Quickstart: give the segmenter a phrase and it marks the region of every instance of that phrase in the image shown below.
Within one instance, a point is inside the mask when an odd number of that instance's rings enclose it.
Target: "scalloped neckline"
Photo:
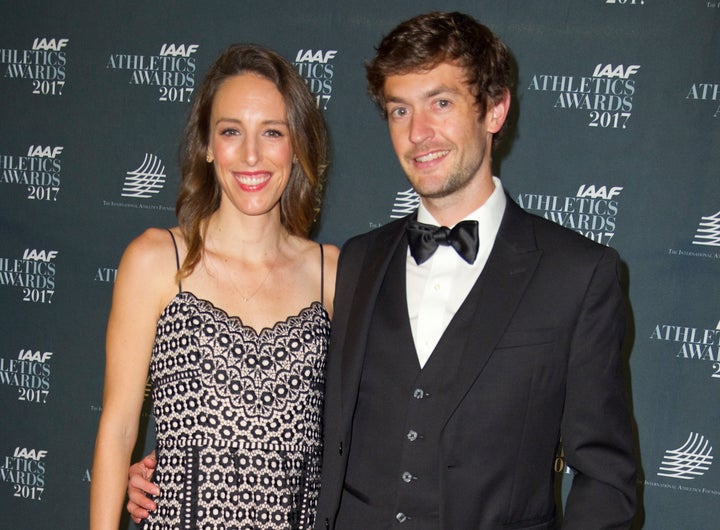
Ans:
[[[199,297],[191,291],[184,290],[177,293],[170,301],[163,312],[163,315],[167,309],[171,305],[183,295],[190,295],[195,301],[203,303],[207,305],[214,311],[223,315],[227,319],[235,322],[242,328],[250,331],[259,336],[276,330],[278,326],[289,323],[291,320],[299,318],[305,313],[311,311],[319,306],[325,316],[329,320],[328,314],[322,302],[316,300],[312,302],[307,306],[299,310],[297,314],[288,315],[284,320],[279,320],[270,326],[266,326],[259,330],[251,326],[244,324],[241,317],[236,315],[231,315],[224,309],[215,305],[212,301]]]

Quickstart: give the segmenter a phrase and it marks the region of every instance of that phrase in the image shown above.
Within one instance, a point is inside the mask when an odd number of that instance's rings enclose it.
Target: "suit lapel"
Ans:
[[[528,215],[508,197],[506,211],[492,251],[480,277],[466,300],[470,307],[461,307],[456,316],[460,320],[450,324],[468,328],[468,333],[448,333],[449,341],[462,341],[454,346],[464,348],[456,376],[448,394],[443,422],[447,421],[464,396],[482,371],[512,318],[516,308],[532,277],[542,253],[536,246],[532,224]],[[438,347],[447,346],[442,341]]]
[[[481,372],[511,320],[516,308],[532,277],[542,253],[537,247],[530,215],[525,212],[508,197],[506,209],[493,249],[481,275],[468,297],[438,345],[436,349],[455,348],[462,349],[457,374],[444,407],[444,423],[448,419]],[[343,420],[348,427],[355,406],[370,325],[379,290],[386,275],[390,261],[398,245],[402,244],[408,217],[402,222],[392,223],[375,233],[363,255],[354,257],[362,260],[356,276],[356,283],[345,330],[338,330],[344,337],[338,342],[341,348],[342,408]],[[452,327],[467,328],[467,333],[452,333]]]

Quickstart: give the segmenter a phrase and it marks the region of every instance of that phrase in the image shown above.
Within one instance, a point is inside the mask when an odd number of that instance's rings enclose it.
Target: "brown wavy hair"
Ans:
[[[287,111],[287,119],[293,151],[297,160],[293,165],[287,186],[280,199],[280,216],[283,227],[292,235],[307,237],[311,227],[318,215],[328,158],[328,137],[324,118],[304,80],[290,62],[272,50],[253,44],[235,44],[225,49],[208,70],[195,95],[180,146],[181,183],[176,205],[176,216],[189,249],[178,275],[184,277],[190,274],[201,258],[206,221],[220,206],[221,190],[212,165],[206,159],[210,133],[210,115],[213,102],[220,85],[228,78],[246,73],[259,75],[273,82],[283,98]]]
[[[400,24],[380,41],[375,58],[365,65],[369,95],[387,120],[384,86],[388,76],[428,71],[443,63],[452,63],[465,69],[467,86],[475,97],[481,120],[484,116],[490,103],[499,102],[513,87],[512,61],[509,49],[491,30],[470,16],[459,12],[446,13],[434,11],[410,19]],[[500,137],[504,127],[494,135],[494,141]]]

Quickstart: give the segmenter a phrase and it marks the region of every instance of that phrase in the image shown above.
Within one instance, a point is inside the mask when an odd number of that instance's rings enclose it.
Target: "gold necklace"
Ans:
[[[271,270],[270,266],[265,276],[258,286],[249,296],[245,296],[241,294],[242,301],[245,303],[249,302],[259,291],[262,287],[269,276]]]
[[[246,296],[240,293],[243,303],[249,302],[259,291],[261,289],[268,278],[278,259],[279,251],[277,251],[276,255],[271,263],[268,267],[267,272],[262,280],[254,291],[248,296]]]
[[[262,288],[269,277],[272,270],[278,262],[280,254],[280,249],[276,248],[276,253],[273,259],[267,269],[267,271],[261,282],[258,285],[248,296],[245,296],[238,287],[237,283],[233,277],[233,273],[228,275],[234,289],[240,296],[244,304],[248,302],[255,297],[255,296]],[[218,226],[218,231],[222,231]]]

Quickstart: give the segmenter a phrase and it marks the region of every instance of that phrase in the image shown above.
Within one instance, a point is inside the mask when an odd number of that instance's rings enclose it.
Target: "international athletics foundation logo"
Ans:
[[[165,166],[161,158],[151,153],[145,153],[143,158],[137,167],[125,172],[122,189],[119,194],[124,198],[131,199],[126,201],[110,200],[102,200],[103,206],[108,207],[114,207],[173,212],[175,208],[171,205],[159,204],[155,201],[148,200],[153,198],[160,200],[165,194],[160,195],[164,188],[167,179]],[[102,275],[104,279],[108,271],[104,271]]]
[[[694,239],[692,242],[693,245],[702,245],[720,247],[720,211],[711,216],[706,216],[702,217]]]
[[[166,181],[165,167],[161,159],[153,154],[145,153],[144,159],[138,168],[127,172],[122,192],[122,197],[143,198],[150,198],[159,193],[162,189]]]
[[[676,449],[671,449],[666,451],[657,473],[658,476],[687,480],[693,480],[704,475],[710,469],[714,458],[712,454],[713,448],[709,440],[705,438],[702,434],[691,432],[684,444]]]
[[[406,216],[414,212],[419,207],[420,201],[419,195],[411,188],[404,191],[397,192],[390,216],[391,219],[398,219]]]
[[[692,247],[688,245],[684,248],[668,248],[668,255],[686,258],[715,259],[720,259],[720,210],[712,215],[700,217],[699,223],[692,239],[689,238],[685,241],[692,244]]]

